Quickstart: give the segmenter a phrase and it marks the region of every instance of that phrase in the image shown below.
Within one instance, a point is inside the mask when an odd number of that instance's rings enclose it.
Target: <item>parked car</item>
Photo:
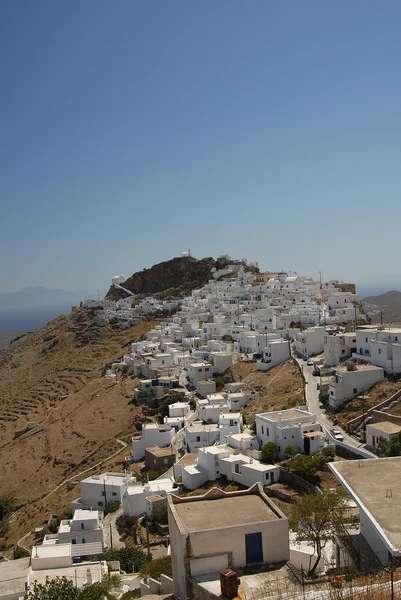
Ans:
[[[340,432],[342,431],[332,428],[330,431],[334,438],[339,441],[343,442],[344,440],[343,434]]]
[[[309,366],[313,366],[314,364],[312,359],[308,359],[307,361],[307,365]]]

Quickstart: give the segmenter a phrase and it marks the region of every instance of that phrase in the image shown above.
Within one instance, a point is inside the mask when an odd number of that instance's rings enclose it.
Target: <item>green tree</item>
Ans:
[[[103,555],[103,560],[110,561],[119,561],[120,563],[121,569],[127,573],[131,573],[139,571],[140,567],[144,564],[149,561],[147,554],[140,550],[136,548],[130,548],[127,547],[116,550],[109,550]]]
[[[167,502],[166,500],[156,503],[153,509],[153,519],[158,523],[162,525],[164,525],[168,524],[168,519]]]
[[[33,589],[28,594],[28,600],[78,600],[80,592],[74,585],[73,582],[64,577],[60,578],[60,577],[50,580],[47,576],[45,584],[34,582]]]
[[[295,460],[291,464],[292,468],[294,469],[295,473],[301,477],[309,478],[316,474],[317,469],[317,465],[313,462],[313,457],[309,455],[299,454]]]
[[[168,577],[172,577],[172,569],[171,556],[166,556],[151,561],[143,565],[140,570],[140,574],[143,576],[147,575],[154,579],[160,581],[161,574],[167,575]]]
[[[383,438],[379,438],[377,449],[381,457],[390,457],[401,456],[401,433],[399,433],[394,436],[388,441]]]
[[[334,539],[336,533],[341,531],[344,520],[346,505],[345,495],[343,493],[326,491],[321,494],[308,494],[304,496],[299,503],[292,505],[290,519],[290,527],[296,531],[298,540],[304,540],[312,543],[316,554],[316,559],[309,572],[309,575],[313,575],[322,556],[323,551],[328,541]]]
[[[107,507],[105,511],[104,512],[105,515],[115,512],[120,508],[121,504],[119,501],[115,501],[111,500],[113,501],[107,501]]]
[[[268,442],[268,443],[262,446],[261,453],[261,458],[262,462],[270,464],[272,464],[277,460],[278,456],[278,449],[277,445],[273,442]]]
[[[284,457],[288,459],[293,458],[297,453],[298,455],[299,451],[296,447],[289,445],[287,445],[284,450]]]

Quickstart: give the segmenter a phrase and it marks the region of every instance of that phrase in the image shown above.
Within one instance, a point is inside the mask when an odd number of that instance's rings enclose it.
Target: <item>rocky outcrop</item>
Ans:
[[[179,257],[154,265],[149,269],[145,269],[134,274],[124,282],[123,287],[138,295],[146,294],[153,295],[164,298],[172,298],[183,297],[191,293],[192,290],[201,287],[206,284],[212,276],[212,269],[222,269],[228,264],[225,258],[215,260],[211,257],[201,259],[197,259],[190,256]],[[115,300],[126,297],[126,294],[120,289],[111,286],[105,298]],[[230,264],[237,262],[230,260]]]

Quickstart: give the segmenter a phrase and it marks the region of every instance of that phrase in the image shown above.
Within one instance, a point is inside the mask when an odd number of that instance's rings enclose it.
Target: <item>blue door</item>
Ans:
[[[260,531],[256,533],[248,534],[245,535],[246,553],[246,564],[249,564],[259,562],[263,562],[262,535]]]

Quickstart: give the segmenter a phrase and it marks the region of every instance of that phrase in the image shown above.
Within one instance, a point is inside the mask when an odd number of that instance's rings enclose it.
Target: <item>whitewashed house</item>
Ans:
[[[356,349],[353,357],[365,361],[373,365],[383,368],[387,373],[394,374],[401,373],[401,328],[395,327],[383,327],[361,327],[356,330]]]
[[[280,337],[269,341],[263,349],[262,359],[257,361],[257,370],[266,371],[276,366],[277,366],[290,359],[291,353],[290,344],[288,340],[285,340]]]
[[[218,424],[210,424],[204,425],[199,422],[196,422],[184,428],[182,445],[188,453],[196,453],[200,447],[209,446],[219,441],[220,437]]]
[[[352,356],[353,353],[356,352],[356,332],[344,333],[337,333],[327,334],[324,337],[324,363],[328,366],[336,366],[343,362]]]
[[[147,483],[141,483],[131,482],[123,496],[123,516],[138,517],[146,512],[150,518],[152,515],[152,510],[155,504],[151,500],[155,498],[158,500],[165,498],[167,494],[172,493],[179,494],[179,490],[177,485],[171,478],[164,478],[151,481]]]
[[[365,364],[359,364],[350,367],[348,363],[346,365],[338,367],[335,371],[335,375],[329,380],[328,389],[330,406],[334,408],[338,408],[347,401],[367,391],[376,383],[384,379],[384,374],[383,368]]]
[[[162,447],[171,446],[173,438],[175,434],[175,429],[169,425],[158,425],[155,423],[144,423],[141,435],[132,437],[132,456],[135,461],[142,460],[145,455],[145,448],[156,446]]]
[[[322,450],[325,445],[325,436],[320,425],[316,420],[316,415],[312,413],[299,409],[289,409],[287,410],[256,414],[256,434],[259,440],[261,447],[269,442],[277,444],[279,455],[283,457],[286,446],[291,446],[306,454],[314,454]]]
[[[295,335],[295,349],[298,354],[305,357],[320,354],[324,349],[325,327],[319,326],[315,326],[307,329]]]
[[[101,513],[96,510],[87,510],[77,509],[71,519],[61,521],[57,533],[44,535],[43,545],[66,544],[72,543],[72,555],[76,556],[101,554],[104,550],[103,523],[102,522]]]
[[[206,380],[213,378],[214,372],[214,367],[210,363],[198,362],[193,364],[188,367],[188,376],[192,384],[196,384],[198,382]]]
[[[81,496],[72,502],[71,506],[73,515],[77,509],[90,509],[104,511],[108,502],[122,502],[122,497],[130,482],[137,481],[130,474],[106,472],[99,475],[92,475],[81,481],[80,487],[81,489]]]

